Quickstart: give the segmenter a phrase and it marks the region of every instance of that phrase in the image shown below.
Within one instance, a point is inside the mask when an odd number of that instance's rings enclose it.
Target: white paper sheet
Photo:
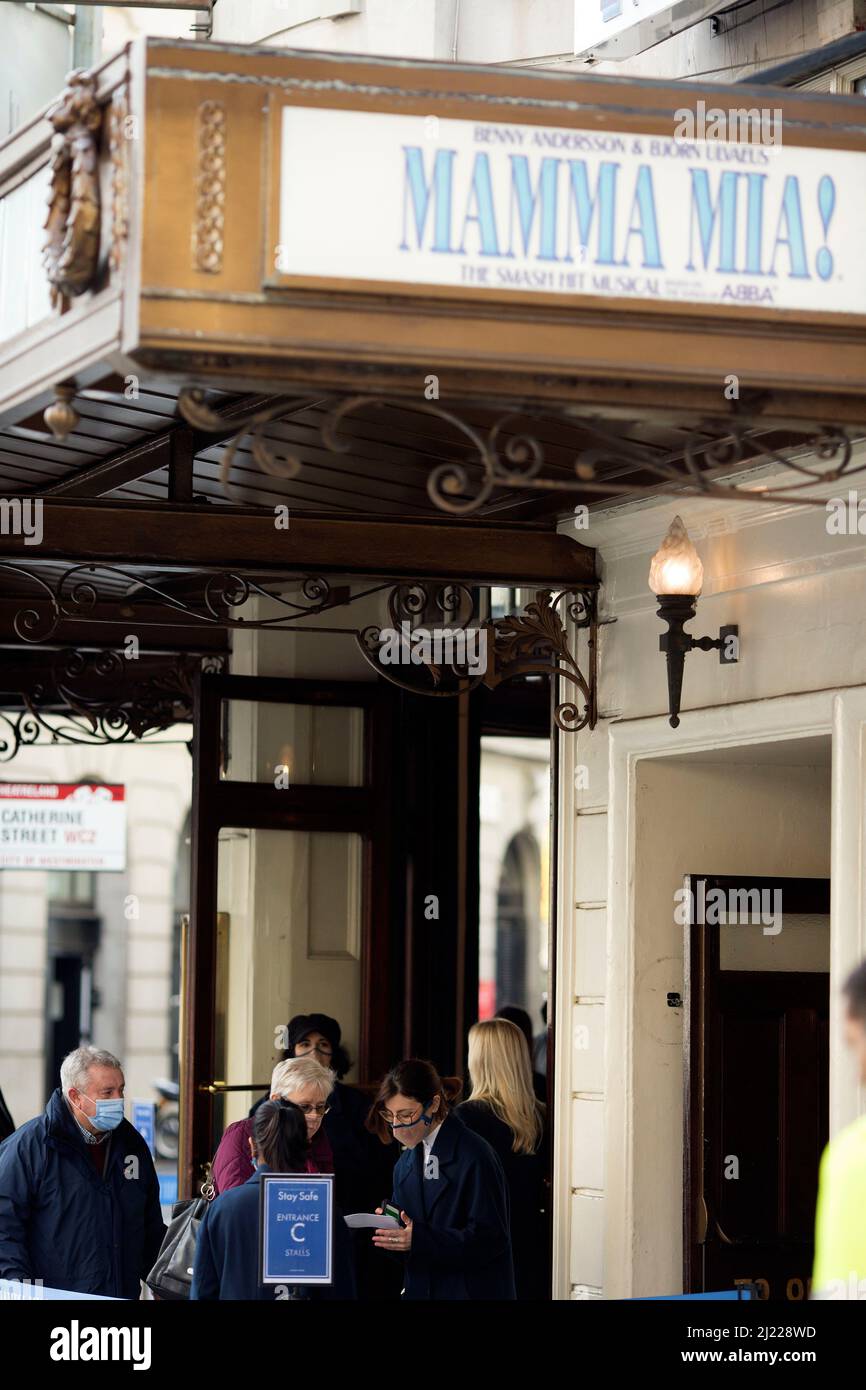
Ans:
[[[357,1213],[344,1216],[345,1223],[352,1228],[400,1229],[400,1222],[387,1215],[379,1215],[367,1213]]]

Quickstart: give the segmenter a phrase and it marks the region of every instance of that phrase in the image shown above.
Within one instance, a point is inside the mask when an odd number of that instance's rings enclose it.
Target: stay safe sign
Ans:
[[[864,314],[866,306],[866,152],[785,145],[785,128],[773,128],[774,142],[658,135],[317,108],[283,107],[276,284],[298,278],[324,285],[331,280],[456,287],[485,292],[687,303],[762,311],[779,309]],[[705,120],[700,133],[718,129]]]
[[[331,1284],[333,1276],[333,1177],[329,1175],[315,1176],[290,1176],[264,1173],[261,1180],[260,1215],[260,1266],[261,1284],[268,1285],[285,1283],[304,1284]]]
[[[59,870],[117,871],[126,868],[126,807],[124,786],[100,784],[35,784],[4,782],[0,784],[0,868]]]

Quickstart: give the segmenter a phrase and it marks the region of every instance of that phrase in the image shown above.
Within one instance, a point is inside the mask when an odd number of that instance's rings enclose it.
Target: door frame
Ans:
[[[361,1078],[380,1068],[389,1051],[387,1010],[373,1008],[374,993],[389,973],[388,888],[390,874],[388,785],[391,777],[387,687],[378,682],[347,682],[199,672],[195,680],[190,881],[190,919],[184,950],[180,1076],[181,1136],[179,1159],[179,1192],[190,1196],[200,1183],[202,1167],[210,1158],[214,1095],[205,1088],[214,1078],[216,1030],[218,834],[227,825],[258,829],[344,831],[363,836],[361,952],[361,1030],[358,1065]],[[354,708],[364,710],[364,784],[359,787],[300,786],[281,789],[261,783],[222,780],[222,701],[227,699]]]
[[[704,1243],[696,1238],[698,1223],[698,1202],[702,1201],[707,1215],[705,1164],[705,1121],[704,1098],[707,1069],[706,1047],[712,1035],[706,1020],[717,1018],[717,993],[720,953],[720,938],[717,930],[707,931],[706,924],[691,912],[684,930],[683,1059],[683,1293],[705,1292],[702,1262]],[[808,905],[798,904],[791,910],[796,914],[812,912],[827,915],[832,909],[831,881],[824,878],[768,877],[691,873],[685,876],[685,885],[694,904],[694,886],[700,882],[713,887],[733,886],[771,890],[796,883]]]
[[[636,912],[635,887],[636,781],[641,759],[826,735],[832,738],[831,810],[832,822],[831,878],[830,1137],[864,1111],[866,1099],[859,1090],[855,1065],[843,1048],[841,984],[849,971],[866,953],[866,692],[866,686],[784,696],[691,712],[674,735],[665,715],[609,725],[609,836],[607,890],[608,919],[604,1085],[605,1124],[604,1165],[604,1295],[608,1298],[632,1298],[635,1284],[635,1164],[639,1141],[634,1122],[635,981],[634,954]],[[560,1158],[557,1181],[557,1196],[570,1191]]]

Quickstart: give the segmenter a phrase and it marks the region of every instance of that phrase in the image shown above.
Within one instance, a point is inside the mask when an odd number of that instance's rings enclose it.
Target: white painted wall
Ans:
[[[796,0],[780,9],[770,0],[759,0],[746,11],[723,16],[721,32],[714,36],[708,19],[627,61],[589,61],[574,56],[574,7],[597,4],[599,0],[256,0],[220,0],[214,11],[214,39],[224,42],[273,44],[282,47],[485,64],[519,64],[629,76],[677,78],[701,77],[720,82],[745,78],[758,69],[804,54],[856,31],[866,20],[865,0]]]
[[[866,892],[860,873],[863,837],[861,725],[857,723],[866,688],[863,593],[866,582],[865,538],[829,536],[822,508],[658,500],[600,510],[583,532],[564,522],[562,530],[600,549],[603,617],[600,647],[600,723],[594,732],[562,740],[562,862],[558,1000],[559,1114],[572,1110],[572,1129],[559,1125],[555,1165],[557,1215],[556,1288],[558,1297],[624,1296],[679,1279],[679,1197],[682,1112],[671,1019],[666,1016],[657,1041],[647,1031],[645,1011],[681,967],[679,933],[669,921],[672,887],[686,871],[825,874],[830,850],[827,828],[831,818],[834,892],[843,879],[849,887],[834,899],[832,954],[831,1128],[850,1122],[863,1104],[840,1040],[838,986],[866,946],[861,908]],[[691,631],[716,635],[722,623],[740,624],[740,663],[722,668],[714,652],[687,656],[680,730],[668,727],[665,661],[657,648],[661,624],[646,581],[652,556],[676,510],[688,525],[704,564],[704,590]],[[751,794],[762,813],[755,818],[738,808],[736,786],[753,774],[739,766],[728,789],[719,766],[646,772],[642,757],[769,741],[831,731],[837,706],[832,799],[827,799],[826,776],[756,768]],[[683,813],[671,793],[675,777],[705,789]],[[647,1110],[647,1092],[659,1094]]]
[[[574,5],[587,0],[258,0],[254,7],[246,0],[220,0],[214,11],[214,38],[221,41],[272,44],[276,46],[477,63],[542,62],[573,55]]]
[[[224,42],[271,44],[275,46],[416,58],[439,57],[445,44],[449,11],[453,11],[453,0],[400,0],[399,5],[390,0],[258,0],[254,6],[247,0],[220,0],[214,11],[214,39]]]
[[[720,32],[714,36],[710,20],[705,20],[634,58],[618,62],[600,61],[591,65],[592,70],[613,75],[683,79],[703,77],[712,82],[745,80],[754,72],[800,56],[861,29],[866,13],[862,0],[794,0],[789,6],[777,7],[773,0],[759,0],[746,9],[721,16]]]

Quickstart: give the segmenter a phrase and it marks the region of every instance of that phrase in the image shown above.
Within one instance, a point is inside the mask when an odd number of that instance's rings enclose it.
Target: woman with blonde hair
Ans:
[[[540,1300],[548,1297],[547,1177],[548,1162],[545,1106],[536,1100],[533,1090],[530,1057],[525,1039],[517,1026],[504,1018],[493,1018],[478,1022],[469,1031],[468,1066],[472,1091],[467,1101],[456,1108],[461,1121],[490,1144],[502,1163],[509,1195],[511,1233],[517,1296],[519,1300]]]

